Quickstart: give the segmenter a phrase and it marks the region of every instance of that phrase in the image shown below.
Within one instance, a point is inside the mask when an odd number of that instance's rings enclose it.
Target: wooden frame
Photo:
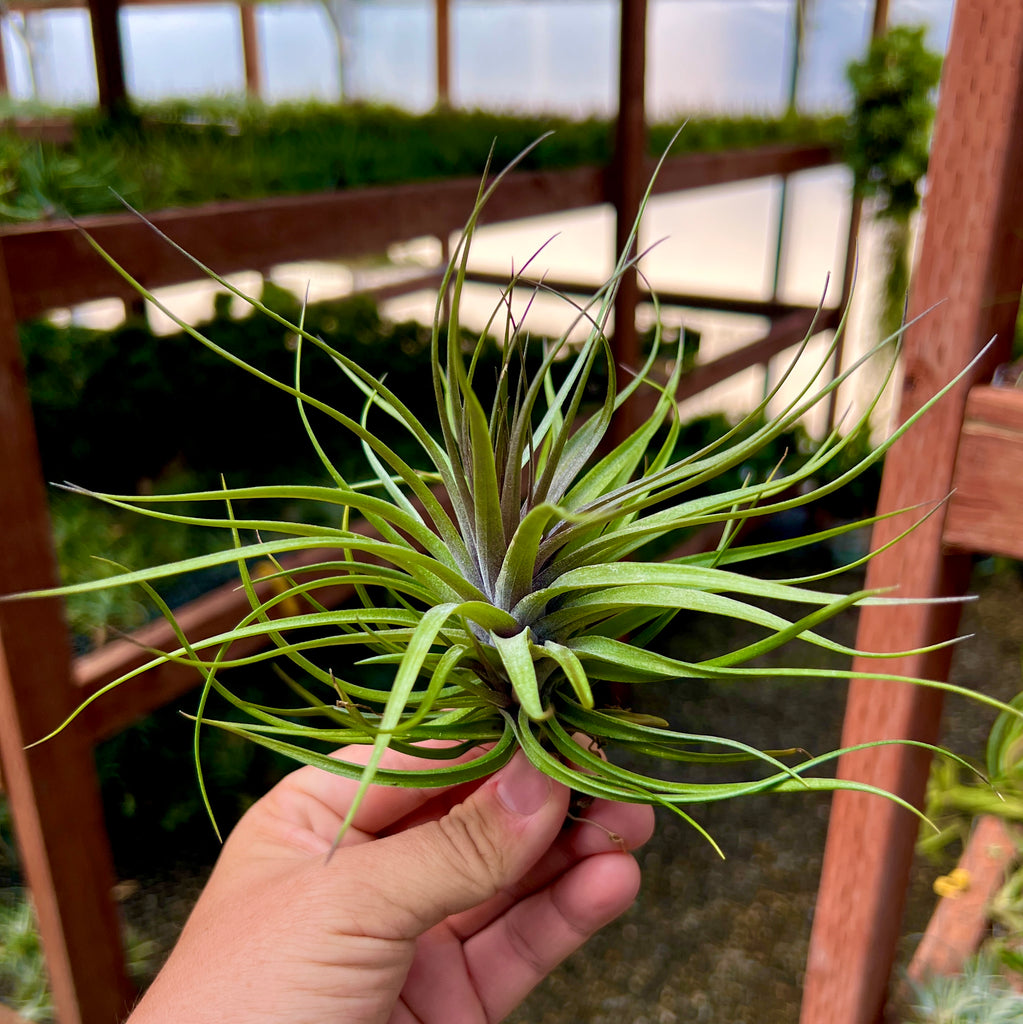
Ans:
[[[109,1024],[124,1017],[133,995],[121,961],[119,923],[110,890],[114,881],[91,753],[94,744],[195,683],[169,666],[144,688],[127,688],[91,708],[57,742],[26,750],[26,745],[50,731],[87,695],[138,660],[138,649],[122,640],[71,664],[57,602],[0,603],[0,762],[34,899],[61,1024]],[[0,550],[0,593],[50,586],[56,580],[43,493],[15,331],[15,320],[106,295],[135,296],[70,224],[16,226],[0,233],[0,476],[0,520],[10,532]],[[298,258],[334,258],[378,251],[395,241],[422,234],[445,234],[460,227],[477,191],[474,179],[241,203],[220,203],[196,210],[162,211],[152,221],[220,272],[267,267]],[[670,191],[830,164],[837,156],[822,147],[774,146],[745,152],[685,156],[669,161],[657,190]],[[605,203],[611,198],[608,173],[599,167],[511,175],[488,211],[494,221]],[[82,224],[149,287],[196,279],[197,271],[132,214],[87,218]],[[801,340],[810,312],[797,307],[767,305],[761,310],[775,323],[767,338],[712,372],[738,372]],[[210,595],[181,614],[201,633],[214,631],[239,597],[229,589]],[[159,643],[161,626],[152,626],[144,639]]]
[[[957,387],[888,453],[878,511],[946,500],[954,484],[956,451],[961,451],[959,479],[968,484],[944,515],[934,516],[896,547],[871,561],[866,587],[897,585],[906,596],[952,596],[965,593],[970,565],[962,547],[1011,553],[1019,547],[990,546],[998,536],[978,532],[978,511],[1001,515],[1001,536],[1020,535],[1020,513],[993,500],[1007,486],[1001,462],[965,464],[999,430],[1000,459],[1020,457],[1013,430],[975,428],[969,409],[992,409],[1017,427],[1023,414],[1023,390],[1000,398],[969,391],[1007,357],[1023,285],[1023,132],[1023,6],[994,0],[958,0],[938,111],[925,210],[925,233],[910,298],[911,317],[932,311],[907,333],[900,419],[904,419],[976,356],[993,336],[998,339]],[[805,1024],[873,1024],[882,1019],[918,822],[905,811],[864,794],[839,793],[834,797],[807,970],[801,1021]],[[887,737],[937,741],[942,702],[940,691],[859,678],[851,684],[842,741],[845,746]],[[862,610],[857,648],[876,652],[921,647],[953,636],[958,614],[955,604]],[[921,806],[930,759],[919,749],[895,746],[842,758],[839,774],[894,791]],[[883,663],[858,658],[855,669],[914,677],[946,679],[952,652],[945,650]],[[911,513],[877,525],[873,545],[878,547],[908,525]]]
[[[150,221],[192,254],[221,273],[259,269],[298,259],[341,259],[381,252],[393,243],[420,236],[444,237],[461,229],[480,185],[474,177],[435,182],[372,187],[317,194],[209,204],[200,207],[162,211],[150,215]],[[103,296],[133,297],[136,293],[97,256],[74,225],[61,221],[8,226],[0,234],[0,246],[7,264],[16,320],[27,319],[56,307],[68,306]],[[835,164],[839,156],[828,147],[780,144],[735,151],[684,155],[668,160],[654,188],[658,194],[805,170]],[[483,223],[494,223],[611,203],[614,198],[605,168],[589,166],[576,169],[510,173],[487,207]],[[139,281],[151,288],[193,280],[202,275],[134,214],[126,213],[81,218],[80,223],[115,258],[128,263]],[[653,161],[644,162],[644,174],[653,172]]]
[[[957,867],[964,879],[963,889],[940,899],[907,970],[907,981],[919,983],[934,975],[953,975],[961,972],[964,962],[978,950],[991,931],[987,910],[991,901],[1008,879],[1019,856],[1018,838],[1002,819],[989,814],[977,819]]]

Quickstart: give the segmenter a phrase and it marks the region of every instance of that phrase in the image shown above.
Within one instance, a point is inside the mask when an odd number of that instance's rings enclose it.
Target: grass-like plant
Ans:
[[[791,368],[745,422],[697,451],[675,454],[679,425],[674,395],[682,369],[681,352],[664,354],[657,343],[644,366],[619,388],[607,327],[618,283],[631,264],[622,256],[610,280],[574,312],[587,334],[580,344],[565,336],[548,346],[540,367],[529,370],[524,359],[525,317],[512,313],[522,271],[513,277],[482,337],[499,325],[504,353],[493,399],[486,407],[478,395],[476,348],[464,349],[460,311],[473,230],[501,175],[481,192],[443,282],[432,334],[432,382],[438,420],[423,423],[386,384],[297,324],[294,380],[276,380],[179,321],[201,344],[291,396],[331,484],[218,489],[178,496],[84,494],[161,519],[222,530],[229,543],[222,552],[65,587],[63,594],[139,585],[173,623],[175,619],[154,584],[177,574],[235,562],[251,608],[231,631],[193,642],[175,626],[179,645],[99,691],[93,700],[165,661],[194,665],[204,683],[195,719],[196,764],[202,725],[238,734],[299,761],[370,784],[428,787],[468,782],[498,770],[521,748],[537,768],[583,795],[663,805],[701,829],[685,809],[698,803],[754,794],[873,788],[813,773],[837,756],[758,750],[739,739],[694,734],[608,701],[603,685],[685,687],[693,679],[751,683],[760,673],[753,660],[793,640],[850,655],[856,653],[815,631],[850,606],[902,599],[865,590],[838,596],[812,587],[822,576],[765,580],[754,569],[765,558],[833,538],[861,524],[839,526],[797,538],[748,543],[736,539],[741,525],[830,495],[869,466],[927,410],[921,410],[851,469],[823,485],[813,483],[823,466],[843,453],[870,417],[878,398],[844,432],[832,431],[805,464],[714,493],[714,481],[775,440],[855,373],[869,356],[831,380],[827,373],[835,343],[820,357],[808,382],[774,417],[763,417],[791,377]],[[702,613],[755,623],[764,638],[698,663],[679,660],[650,647],[681,615]],[[294,702],[286,706],[242,700],[223,681],[223,669],[274,659]],[[338,409],[318,400],[303,378],[303,345],[322,348],[352,385],[352,405]],[[724,524],[716,550],[660,561],[644,559],[644,548],[709,524]],[[311,525],[234,511],[280,501],[322,504],[333,525]],[[335,467],[325,427],[338,428],[366,454],[367,479],[352,483]],[[677,761],[708,771],[748,763],[746,781],[669,781],[656,765]],[[647,394],[651,413],[632,434],[612,445],[608,430],[624,402]],[[334,669],[351,646],[389,675],[383,690]],[[437,767],[411,772],[380,767],[389,747],[436,759]],[[428,469],[415,468],[378,434],[378,422],[414,441]],[[353,764],[328,752],[349,743],[372,746],[366,765]],[[805,669],[796,665],[775,676],[849,678],[851,669]],[[216,692],[240,714],[233,720],[212,720],[206,706]],[[325,592],[344,583],[358,599],[350,606],[328,607]],[[233,640],[265,639],[267,649],[244,657],[232,656]],[[272,594],[256,588],[252,560],[271,564]],[[779,600],[806,609],[791,620],[763,606]],[[890,377],[898,353],[899,335],[883,343]],[[165,503],[185,501],[219,511],[183,513]],[[320,551],[311,565],[289,568],[289,557]],[[606,367],[603,389],[592,395],[592,372]],[[160,302],[120,267],[115,268],[151,302]],[[275,312],[250,299],[258,311],[284,324]],[[621,751],[648,768],[619,764]]]

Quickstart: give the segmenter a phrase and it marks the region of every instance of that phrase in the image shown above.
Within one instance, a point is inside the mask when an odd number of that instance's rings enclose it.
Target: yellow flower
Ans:
[[[955,868],[947,875],[940,876],[933,882],[933,890],[938,896],[953,899],[957,899],[965,892],[969,890],[971,881],[970,872],[962,868]]]

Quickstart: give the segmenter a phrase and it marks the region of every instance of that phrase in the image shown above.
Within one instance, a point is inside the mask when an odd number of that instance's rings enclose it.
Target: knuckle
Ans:
[[[508,884],[507,869],[509,861],[507,845],[481,816],[465,812],[462,807],[457,807],[436,822],[442,843],[441,853],[462,876],[478,888],[482,899],[495,894]]]

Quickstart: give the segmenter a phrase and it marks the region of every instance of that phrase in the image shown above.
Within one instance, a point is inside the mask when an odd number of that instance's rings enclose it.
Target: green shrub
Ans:
[[[920,202],[920,183],[927,170],[934,109],[934,93],[940,78],[942,58],[924,46],[925,29],[899,26],[872,42],[865,60],[849,64],[848,76],[855,97],[846,144],[846,158],[854,174],[855,188],[861,196],[877,200],[876,214],[885,224],[886,272],[882,305],[880,335],[885,336],[899,329],[909,282],[910,219]]]
[[[167,103],[141,108],[136,114],[112,119],[92,111],[76,117],[73,142],[69,146],[27,141],[10,133],[0,133],[0,221],[32,220],[66,212],[82,214],[121,208],[112,189],[143,210],[223,199],[251,198],[482,174],[492,143],[495,163],[505,163],[542,133],[554,129],[554,135],[522,162],[525,169],[550,169],[609,163],[613,149],[613,122],[596,118],[577,121],[551,116],[513,116],[480,111],[441,109],[419,115],[388,107],[365,104],[333,105],[312,103],[275,106],[225,101]],[[678,153],[781,142],[819,142],[838,145],[844,123],[844,118],[788,117],[693,118],[675,146]],[[651,152],[659,152],[677,129],[677,122],[650,128]]]

